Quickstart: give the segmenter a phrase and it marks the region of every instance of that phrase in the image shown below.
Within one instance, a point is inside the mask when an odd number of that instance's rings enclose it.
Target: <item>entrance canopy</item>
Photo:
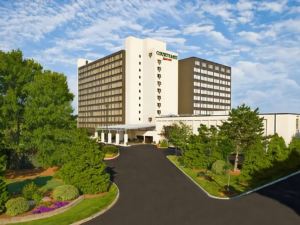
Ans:
[[[143,124],[122,124],[118,125],[102,126],[97,128],[97,131],[105,130],[114,131],[122,131],[137,130],[146,131],[153,130],[155,129],[155,125]]]

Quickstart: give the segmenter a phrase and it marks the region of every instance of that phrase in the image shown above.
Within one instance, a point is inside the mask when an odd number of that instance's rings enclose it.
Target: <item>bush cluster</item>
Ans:
[[[62,185],[57,187],[56,187],[53,192],[53,197],[55,200],[64,201],[72,200],[78,197],[79,196],[79,192],[77,188],[75,186],[71,185]]]
[[[30,207],[28,202],[25,198],[21,197],[16,197],[18,198],[13,198],[7,201],[5,205],[6,207],[6,214],[10,216],[15,216],[25,212],[29,210]]]
[[[159,146],[163,148],[167,148],[168,147],[168,143],[166,139],[164,139],[160,141]]]
[[[39,189],[37,185],[33,182],[31,182],[23,187],[22,192],[23,197],[28,200],[34,200],[35,204],[39,204],[42,198],[42,194]]]
[[[116,146],[110,145],[107,145],[103,146],[103,149],[104,153],[109,154],[117,154],[118,152],[118,148]]]

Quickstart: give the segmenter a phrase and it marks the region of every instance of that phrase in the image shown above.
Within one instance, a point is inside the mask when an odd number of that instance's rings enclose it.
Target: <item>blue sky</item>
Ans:
[[[64,73],[68,77],[69,87],[76,97],[73,104],[76,114],[77,102],[77,70],[76,66],[77,58],[87,58],[93,60],[123,48],[124,39],[130,35],[142,38],[149,37],[166,41],[169,49],[179,53],[179,58],[195,56],[232,66],[232,96],[233,106],[245,103],[253,107],[259,107],[261,112],[300,112],[300,0],[258,1],[243,0],[237,1],[215,1],[211,0],[195,1],[181,1],[177,0],[163,1],[144,1],[132,0],[128,1],[80,0],[76,1],[24,0],[16,1],[0,0],[0,49],[6,51],[18,48],[22,50],[25,57],[33,58],[41,63],[45,68]]]

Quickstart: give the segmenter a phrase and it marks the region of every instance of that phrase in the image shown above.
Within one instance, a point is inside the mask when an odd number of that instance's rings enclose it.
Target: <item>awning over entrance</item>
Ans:
[[[143,124],[122,124],[118,125],[102,126],[97,128],[97,131],[105,130],[116,131],[122,131],[137,130],[146,131],[153,130],[155,129],[155,125]]]

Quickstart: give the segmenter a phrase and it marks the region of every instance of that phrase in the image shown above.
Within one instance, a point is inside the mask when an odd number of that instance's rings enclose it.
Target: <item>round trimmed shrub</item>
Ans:
[[[29,210],[30,207],[28,202],[25,198],[21,197],[16,197],[18,198],[13,198],[7,201],[5,205],[6,207],[6,214],[10,216],[15,216],[25,212]]]
[[[116,146],[110,145],[105,145],[103,148],[104,153],[111,154],[117,154],[118,152],[118,148]]]
[[[64,201],[72,200],[78,197],[79,196],[79,192],[77,188],[75,186],[71,185],[62,185],[57,187],[56,187],[53,192],[53,197],[55,200]]]
[[[216,174],[219,175],[224,174],[226,165],[226,162],[222,160],[218,160],[216,161],[212,164],[211,171]]]

